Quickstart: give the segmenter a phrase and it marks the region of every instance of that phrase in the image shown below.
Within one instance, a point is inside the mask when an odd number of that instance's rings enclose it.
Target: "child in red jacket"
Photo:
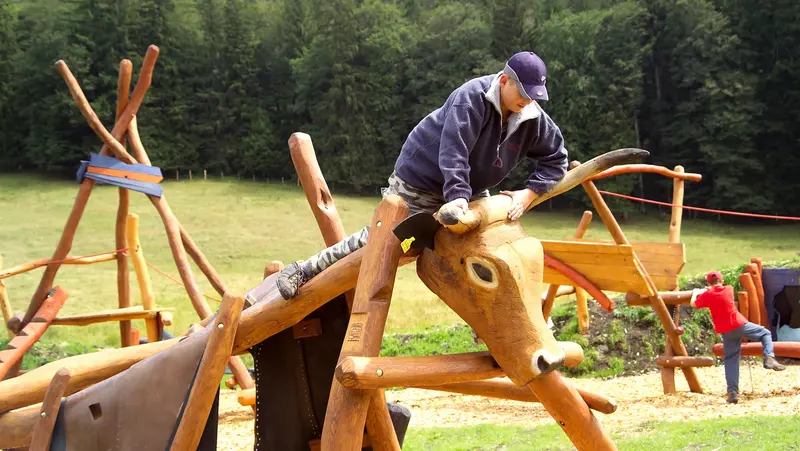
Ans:
[[[734,303],[734,294],[732,286],[723,286],[722,274],[717,271],[711,271],[706,277],[708,287],[704,289],[694,289],[691,300],[691,305],[696,308],[709,308],[716,332],[722,335],[728,403],[738,403],[739,362],[742,337],[761,341],[763,350],[763,364],[764,368],[780,371],[785,370],[784,366],[778,363],[775,359],[770,331],[763,327],[748,321],[737,309]]]

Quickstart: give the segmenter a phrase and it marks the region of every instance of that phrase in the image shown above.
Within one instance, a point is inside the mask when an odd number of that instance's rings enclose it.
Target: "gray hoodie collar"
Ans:
[[[510,136],[524,121],[538,118],[541,114],[541,108],[537,102],[533,102],[524,108],[518,113],[510,113],[508,121],[508,131],[507,136]],[[488,100],[494,105],[498,113],[502,115],[500,99],[500,88],[499,79],[502,72],[499,72],[491,84],[485,95]]]

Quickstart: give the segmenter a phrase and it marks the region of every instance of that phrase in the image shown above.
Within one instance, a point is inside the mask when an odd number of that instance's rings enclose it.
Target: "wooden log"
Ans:
[[[390,415],[388,409],[384,391],[382,390],[374,390],[373,395],[369,398],[369,402],[365,424],[367,431],[368,445],[374,450],[388,450],[401,451],[399,441]],[[365,444],[364,436],[362,436],[362,449]]]
[[[207,259],[203,253],[193,240],[182,224],[179,224],[181,234],[181,238],[187,252],[218,294],[222,296],[227,290],[226,286],[215,269]]]
[[[142,247],[139,238],[139,218],[137,214],[131,212],[126,219],[126,232],[129,251],[138,283],[143,310],[152,311],[155,309],[155,300],[148,269]],[[147,339],[151,343],[159,340],[160,333],[155,315],[146,319]]]
[[[308,134],[296,132],[292,134],[289,140],[290,153],[292,161],[298,175],[298,181],[302,186],[308,202],[322,235],[326,246],[332,246],[346,238],[344,227],[335,205],[334,201],[318,163],[311,138]],[[352,310],[354,291],[349,289],[345,294],[348,308]]]
[[[32,347],[43,334],[67,299],[68,293],[59,287],[56,287],[52,295],[47,297],[33,318],[32,322],[23,327],[22,331],[7,344],[6,349],[0,352],[0,380],[4,379],[11,369],[21,361],[25,352]]]
[[[111,132],[112,137],[118,140],[124,136],[128,125],[138,110],[151,83],[153,69],[159,52],[158,47],[151,45],[148,49],[142,64],[137,84],[125,109]],[[63,260],[70,250],[75,233],[95,182],[91,179],[85,178],[80,185],[79,190],[57,246],[51,260],[58,261]],[[23,326],[28,323],[44,300],[46,294],[50,289],[60,266],[59,262],[48,265],[30,302],[22,322]],[[104,145],[99,155],[109,155],[110,149]]]
[[[761,277],[758,265],[754,263],[745,265],[745,271],[750,274],[757,294],[759,317],[760,321],[759,324],[769,329],[769,319],[765,303],[763,283]]]
[[[68,384],[70,377],[70,371],[66,368],[62,368],[57,371],[48,388],[41,406],[39,418],[36,423],[33,430],[30,451],[46,451],[50,449],[53,430],[60,407],[61,401]]]
[[[560,285],[552,284],[548,289],[547,293],[543,302],[543,314],[545,321],[549,320],[555,298],[559,296]],[[593,215],[590,211],[584,211],[573,238],[580,239],[584,237],[585,233],[589,226]],[[584,300],[585,298],[585,291],[584,293]],[[588,311],[588,305],[586,307]]]
[[[230,389],[234,389],[238,384],[236,380],[235,376],[232,376],[227,379],[226,379],[225,383],[226,387]]]
[[[237,400],[240,405],[247,406],[254,406],[256,402],[256,388],[251,388],[247,389],[240,390],[237,394]]]
[[[49,363],[15,378],[0,382],[0,413],[42,402],[48,385],[55,374],[61,367],[70,369],[71,375],[66,395],[74,393],[123,371],[138,362],[177,343],[182,337],[177,337],[173,339],[119,349],[114,349],[70,357]]]
[[[671,171],[664,167],[642,164],[629,164],[627,165],[619,165],[608,169],[590,178],[591,181],[605,178],[617,175],[633,173],[652,173],[661,175],[682,181],[686,180],[696,182],[702,181],[702,175],[694,173],[686,173],[682,170]]]
[[[689,305],[693,291],[658,292],[663,302],[668,305]],[[628,306],[650,306],[652,297],[642,296],[632,292],[628,292],[625,299]]]
[[[589,321],[589,315],[588,308],[587,295],[585,290],[581,288],[577,288],[576,295],[576,299],[577,317],[579,329],[582,335],[588,335]]]
[[[357,389],[369,389],[399,387],[416,387],[432,385],[441,385],[467,381],[481,380],[501,377],[505,374],[488,351],[468,353],[432,356],[408,357],[372,357],[350,356],[340,359],[335,371],[335,377],[345,387]],[[565,367],[577,367],[583,360],[583,350],[579,344],[571,342],[559,342],[567,357],[564,363]]]
[[[121,186],[118,190],[119,200],[115,228],[115,245],[117,250],[127,248],[126,224],[130,201],[129,191]],[[117,101],[115,121],[118,121],[128,102],[132,73],[132,62],[124,58],[120,63],[117,91]],[[127,253],[119,253],[117,257],[117,272],[118,304],[119,308],[131,307],[128,259]],[[133,345],[139,343],[132,343],[127,339],[131,333],[131,321],[123,321],[119,323],[121,342],[122,347]],[[125,139],[123,135],[120,140],[121,144],[125,147]]]
[[[60,264],[63,265],[85,265],[117,260],[118,254],[114,251],[91,256],[66,256]],[[43,259],[32,262],[22,264],[0,271],[0,280],[37,269],[48,265],[53,260],[49,259]]]
[[[36,404],[20,409],[0,414],[0,448],[10,450],[20,448],[24,449],[31,445],[33,429],[40,417],[41,408],[41,404]]]
[[[740,285],[748,293],[748,307],[749,311],[748,318],[750,322],[757,324],[761,324],[760,312],[760,308],[758,304],[758,295],[751,274],[747,273],[744,273],[739,276]]]
[[[800,359],[800,342],[774,342],[773,345],[774,354],[778,357],[785,357],[789,358]],[[754,357],[763,356],[763,348],[760,342],[754,342],[752,343],[742,343],[740,351],[742,356],[752,356]],[[720,357],[724,357],[723,345],[720,343],[713,345],[712,350],[713,355]]]
[[[97,312],[59,317],[54,318],[51,323],[52,326],[85,326],[93,324],[108,322],[137,320],[142,319],[146,321],[155,321],[157,315],[161,312],[167,310],[175,310],[172,308],[160,308],[152,310],[144,310],[142,306],[134,306],[121,309],[114,309]],[[149,342],[158,341],[157,334],[154,340],[147,339]]]
[[[652,279],[644,268],[640,260],[634,252],[634,263],[641,268],[646,282],[652,292],[651,305],[659,318],[665,331],[676,356],[689,356],[685,346],[676,330],[676,326],[670,316],[669,312]],[[593,182],[589,181],[582,184],[598,213],[617,244],[630,244],[606,203]],[[686,378],[691,391],[697,393],[702,393],[702,388],[696,373],[693,368],[681,368]]]
[[[196,449],[204,430],[197,425],[203,424],[207,418],[219,388],[219,382],[223,376],[226,364],[229,358],[244,301],[243,297],[229,295],[225,294],[218,314],[215,320],[192,386],[170,448],[174,451]]]
[[[749,321],[749,304],[748,293],[745,291],[739,291],[737,294],[738,304],[739,302],[738,308],[740,313]]]
[[[572,384],[562,376],[558,370],[545,374],[532,381],[527,385],[534,393],[546,409],[569,438],[578,451],[600,451],[617,449],[589,408],[587,404]]]
[[[535,393],[526,386],[519,387],[506,377],[490,379],[439,385],[419,386],[411,387],[421,389],[441,391],[467,395],[480,396],[528,402],[540,402]],[[576,388],[579,394],[591,409],[606,414],[614,413],[618,407],[615,401],[602,395],[592,393],[577,387]]]
[[[335,370],[335,377],[340,384],[348,388],[365,389],[433,385],[439,385],[464,381],[480,380],[501,377],[505,374],[487,351],[461,354],[414,357],[373,357],[349,356],[341,358]]]
[[[671,394],[677,392],[675,381],[675,369],[671,367],[662,366],[661,371],[661,375],[663,390],[664,394]],[[678,328],[680,334],[680,305],[676,305],[674,313],[674,323]],[[663,358],[670,359],[674,358],[674,352],[671,346],[665,346],[665,350]]]
[[[662,356],[656,357],[656,363],[660,366],[670,368],[701,367],[709,367],[714,365],[714,361],[712,357],[696,356],[674,356],[670,357]]]
[[[672,201],[673,205],[671,215],[671,219],[669,229],[669,243],[680,243],[682,219],[684,195],[684,180],[676,176],[673,181],[673,192]],[[677,174],[684,174],[684,168],[679,165],[673,170]]]
[[[340,355],[340,360],[352,356],[376,357],[379,353],[399,261],[402,253],[398,239],[391,230],[407,216],[408,209],[405,203],[398,195],[386,196],[378,205],[371,222],[369,238],[365,247],[366,255],[363,260],[347,332]],[[370,404],[370,397],[376,395],[374,390],[349,390],[334,379],[331,390],[322,435],[322,450],[351,451],[361,450],[362,434]],[[386,405],[380,406],[371,404],[381,410],[374,413],[379,421],[388,421],[386,428],[392,428]],[[390,449],[400,449],[396,437]]]

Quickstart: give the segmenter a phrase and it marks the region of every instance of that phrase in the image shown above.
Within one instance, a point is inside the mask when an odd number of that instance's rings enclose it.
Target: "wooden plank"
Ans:
[[[59,317],[55,318],[51,324],[65,326],[84,326],[94,324],[107,322],[136,320],[140,319],[149,320],[154,320],[159,313],[163,311],[173,311],[173,308],[159,308],[151,310],[144,310],[142,306],[135,306],[119,309],[114,309],[97,312]],[[147,340],[151,342],[158,340]]]
[[[563,240],[540,240],[545,253],[568,252],[587,254],[591,255],[598,254],[606,255],[611,254],[628,255],[632,255],[632,245],[618,245],[613,243],[609,243],[597,241],[592,241],[572,238]]]
[[[625,281],[617,279],[601,279],[594,277],[590,274],[583,274],[601,290],[615,292],[624,293],[631,291],[644,296],[650,296],[650,290],[644,282],[640,281]],[[569,285],[573,283],[571,280],[552,269],[546,267],[543,274],[543,283],[563,285]]]
[[[214,322],[209,327],[213,327],[198,368],[196,376],[182,413],[182,416],[170,448],[173,451],[196,449],[200,441],[204,429],[197,426],[204,424],[208,416],[219,388],[219,384],[222,377],[233,346],[233,342],[244,302],[243,297],[226,295]]]
[[[46,451],[50,449],[53,429],[60,407],[63,395],[67,388],[70,377],[70,371],[66,368],[62,368],[57,371],[48,387],[44,400],[41,406],[39,418],[36,423],[33,430],[30,451]]]

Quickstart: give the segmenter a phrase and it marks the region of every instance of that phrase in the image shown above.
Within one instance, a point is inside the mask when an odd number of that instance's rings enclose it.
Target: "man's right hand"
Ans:
[[[468,201],[463,198],[457,198],[441,206],[436,215],[437,220],[444,225],[451,225],[457,223],[462,216],[469,211]]]
[[[461,210],[462,214],[467,212],[469,210],[468,201],[463,198],[458,198],[449,202],[442,207],[446,209],[456,208]]]

